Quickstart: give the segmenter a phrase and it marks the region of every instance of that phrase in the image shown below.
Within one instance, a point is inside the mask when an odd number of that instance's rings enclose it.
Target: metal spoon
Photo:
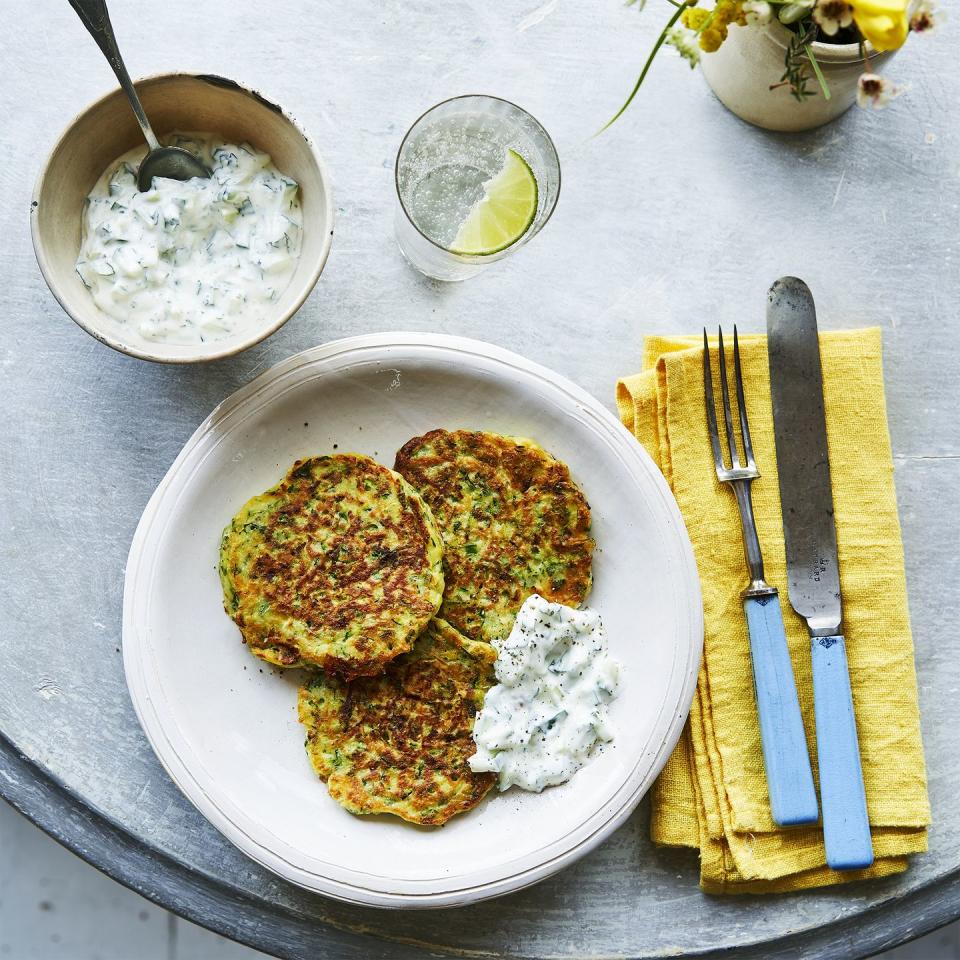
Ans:
[[[130,102],[134,113],[150,149],[138,168],[138,188],[141,192],[149,190],[155,177],[161,177],[179,180],[187,180],[194,177],[209,178],[212,172],[193,154],[181,148],[161,145],[155,135],[124,64],[117,45],[105,0],[68,0],[106,57]]]

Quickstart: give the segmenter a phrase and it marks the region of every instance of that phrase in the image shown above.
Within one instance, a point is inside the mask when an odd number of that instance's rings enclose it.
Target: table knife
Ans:
[[[776,449],[788,571],[789,600],[795,612],[806,621],[811,639],[812,671],[823,832],[828,866],[838,870],[864,869],[874,861],[842,624],[842,607],[816,314],[811,292],[802,280],[785,276],[772,285],[768,295],[767,320],[770,379]]]

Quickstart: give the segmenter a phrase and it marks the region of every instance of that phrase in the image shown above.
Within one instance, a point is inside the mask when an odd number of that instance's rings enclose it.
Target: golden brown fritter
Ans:
[[[390,813],[414,823],[437,825],[477,805],[496,780],[492,773],[474,774],[467,761],[476,750],[472,737],[474,719],[494,678],[495,651],[488,643],[469,640],[440,619],[434,619],[418,639],[412,651],[394,660],[382,675],[346,681],[317,673],[299,692],[299,719],[307,728],[306,747],[310,761],[335,800],[354,814]]]
[[[235,620],[254,655],[280,666],[317,666],[349,677],[379,673],[389,661],[409,650],[440,604],[443,586],[440,537],[431,513],[417,493],[397,474],[361,454],[341,454],[297,461],[279,484],[245,504],[223,532],[219,568],[226,612]]]
[[[469,637],[488,641],[508,635],[521,604],[533,593],[575,607],[584,601],[592,585],[592,553],[594,544],[590,536],[590,506],[571,478],[568,468],[531,440],[481,432],[435,430],[407,442],[396,455],[395,469],[418,490],[432,511],[443,537],[445,585],[444,598],[439,615]]]

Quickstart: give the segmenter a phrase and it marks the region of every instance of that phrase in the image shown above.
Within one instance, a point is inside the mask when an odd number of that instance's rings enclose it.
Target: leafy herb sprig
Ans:
[[[808,21],[797,26],[788,43],[785,55],[785,71],[779,82],[770,85],[771,90],[787,85],[792,95],[798,102],[802,102],[815,93],[808,86],[811,79],[807,69],[809,63],[813,68],[825,99],[829,100],[831,95],[830,90],[812,50],[812,43],[816,41],[818,30],[815,23]]]

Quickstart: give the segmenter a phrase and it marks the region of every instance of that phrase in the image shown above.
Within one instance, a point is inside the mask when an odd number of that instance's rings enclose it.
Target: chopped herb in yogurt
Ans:
[[[487,692],[472,733],[478,751],[468,760],[473,772],[496,771],[500,791],[514,784],[532,792],[567,781],[589,759],[595,744],[613,739],[606,708],[616,693],[621,667],[609,654],[598,613],[590,610],[577,610],[534,595],[523,604],[509,637],[493,643],[497,650],[495,670],[498,683]]]
[[[300,254],[303,221],[298,183],[275,168],[269,155],[246,144],[231,144],[214,135],[174,134],[166,142],[189,149],[212,169],[212,178],[181,181],[157,177],[149,191],[138,192],[135,172],[144,152],[142,147],[129,151],[106,170],[87,199],[83,222],[83,238],[76,269],[98,307],[124,327],[132,328],[145,340],[189,345],[218,340],[255,327],[267,319],[271,305],[288,286]]]

